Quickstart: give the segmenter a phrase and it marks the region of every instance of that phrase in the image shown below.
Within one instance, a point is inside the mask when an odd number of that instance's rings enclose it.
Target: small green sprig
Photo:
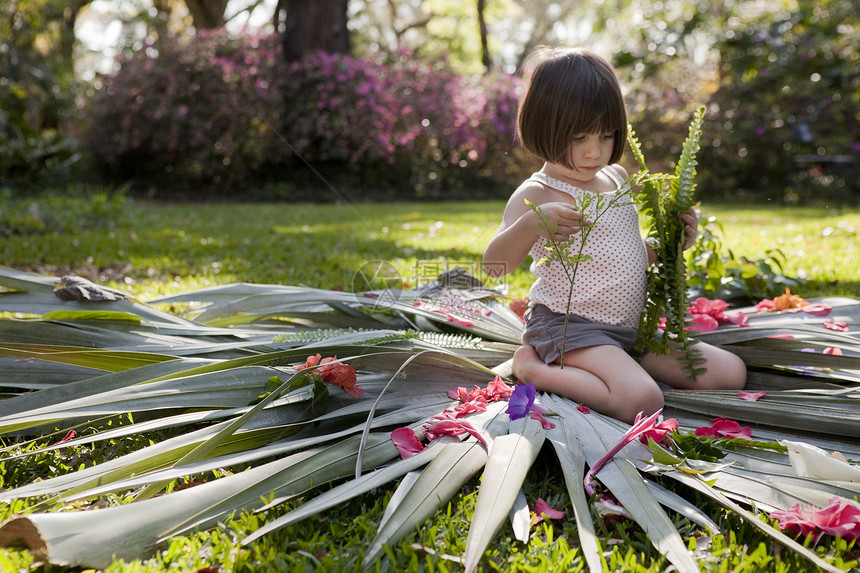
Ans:
[[[683,246],[685,239],[684,224],[677,215],[694,207],[695,178],[697,162],[695,158],[698,151],[705,109],[701,106],[695,114],[674,173],[670,176],[649,178],[643,182],[642,191],[636,199],[644,216],[648,238],[654,241],[657,260],[649,270],[646,305],[640,320],[636,350],[665,354],[674,348],[682,352],[683,369],[689,373],[688,378],[693,380],[706,369],[700,366],[705,362],[700,350],[693,347],[697,341],[688,335],[686,268]],[[628,142],[641,172],[648,172],[642,152],[632,127],[628,132]],[[660,322],[665,317],[663,336],[655,337]]]
[[[596,226],[600,218],[611,208],[632,204],[632,190],[642,184],[642,181],[648,179],[648,174],[641,171],[628,177],[617,193],[613,194],[608,201],[604,195],[593,193],[584,193],[576,207],[585,222],[581,227],[580,233],[572,236],[566,241],[559,242],[554,239],[557,228],[557,222],[550,223],[540,206],[526,199],[526,204],[538,215],[541,228],[548,234],[547,254],[536,263],[538,265],[556,263],[560,265],[570,283],[562,340],[561,350],[562,358],[565,353],[571,300],[579,263],[591,260],[591,256],[584,251],[589,236]],[[563,358],[559,367],[564,368]],[[579,242],[578,248],[573,248]]]

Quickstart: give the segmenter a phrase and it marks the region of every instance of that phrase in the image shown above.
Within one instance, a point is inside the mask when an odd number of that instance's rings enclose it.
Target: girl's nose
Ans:
[[[598,142],[589,138],[586,143],[584,147],[584,153],[585,157],[590,158],[594,158],[600,156],[600,147]]]

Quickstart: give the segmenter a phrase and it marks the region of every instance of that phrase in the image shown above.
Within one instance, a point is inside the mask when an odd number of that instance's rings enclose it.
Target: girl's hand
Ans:
[[[573,204],[564,202],[550,202],[540,205],[540,210],[545,218],[549,231],[554,231],[551,235],[538,217],[537,222],[539,236],[559,242],[566,242],[573,235],[581,232],[583,226],[588,224],[587,221],[583,221],[583,217]]]
[[[690,210],[684,213],[679,213],[679,218],[684,222],[685,226],[684,225],[685,239],[683,245],[683,249],[685,250],[693,246],[696,242],[698,229],[698,217],[694,208],[691,208]]]

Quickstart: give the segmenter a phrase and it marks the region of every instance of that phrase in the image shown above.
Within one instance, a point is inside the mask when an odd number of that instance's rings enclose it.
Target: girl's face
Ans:
[[[580,183],[587,183],[592,181],[600,170],[607,166],[612,155],[614,144],[614,132],[604,133],[578,134],[574,137],[569,152],[569,162],[575,167],[569,168],[554,162],[553,167],[561,172],[564,177]]]

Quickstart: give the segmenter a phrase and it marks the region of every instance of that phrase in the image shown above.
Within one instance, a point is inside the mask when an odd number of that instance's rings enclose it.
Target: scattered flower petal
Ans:
[[[423,428],[426,437],[431,441],[445,435],[454,436],[458,436],[467,433],[473,436],[485,446],[488,444],[480,431],[464,420],[455,418],[450,412],[446,411],[441,414],[432,418]]]
[[[450,314],[446,314],[446,320],[457,325],[466,327],[470,327],[474,325],[474,322],[472,321],[460,319]]]
[[[69,430],[63,438],[56,442],[56,444],[59,444],[67,442],[75,438],[76,434],[75,430],[71,429],[73,430]]]
[[[566,512],[562,510],[557,510],[550,507],[542,498],[537,498],[535,505],[535,516],[532,525],[535,525],[541,522],[545,518],[555,520],[565,518]]]
[[[318,371],[324,382],[338,386],[348,393],[352,397],[357,398],[362,397],[364,393],[364,389],[357,385],[357,378],[355,368],[345,363],[336,362],[336,357],[327,357],[320,360]]]
[[[767,393],[763,391],[757,392],[751,392],[739,391],[737,395],[740,399],[751,402],[755,402],[766,395]]]
[[[740,311],[736,311],[736,312],[724,315],[729,323],[739,326],[743,327],[748,326],[749,318],[746,314]]]
[[[751,439],[751,432],[750,428],[746,426],[742,426],[736,421],[724,418],[712,419],[712,427],[702,427],[695,430],[695,435],[704,437],[725,438]]]
[[[847,323],[843,321],[838,321],[834,319],[827,319],[823,321],[823,326],[827,329],[838,332],[847,332],[850,330]]]
[[[578,411],[584,414],[586,414],[590,413],[590,409],[587,405],[579,403],[576,407]]]
[[[416,436],[412,429],[404,427],[393,430],[390,436],[396,447],[402,459],[408,458],[426,448]]]
[[[717,330],[719,326],[719,322],[712,316],[704,314],[694,314],[692,317],[692,322],[696,325],[694,326],[686,327],[685,330],[689,331],[705,333]]]
[[[530,417],[535,420],[540,422],[543,428],[543,429],[547,430],[555,428],[555,424],[551,422],[544,417],[543,413],[540,409],[536,409],[531,412]]]
[[[464,417],[474,413],[486,411],[487,407],[487,400],[482,394],[467,402],[464,402],[453,408],[453,412],[456,418]]]
[[[536,389],[533,383],[529,383],[524,385],[519,385],[515,387],[509,399],[509,403],[506,412],[509,416],[511,420],[515,420],[525,417],[530,411],[534,402],[536,393]]]
[[[841,348],[833,347],[829,347],[824,349],[823,353],[827,355],[842,356],[843,354]]]
[[[777,334],[768,336],[768,338],[777,339],[794,339],[794,335],[792,334],[784,333],[786,334]]]
[[[514,387],[508,386],[500,376],[496,376],[488,385],[485,394],[488,401],[499,401],[503,399],[509,399],[514,390]]]
[[[812,505],[806,509],[797,504],[787,510],[776,510],[770,513],[770,517],[776,520],[781,528],[798,532],[804,536],[817,532],[834,536],[838,536],[848,541],[860,539],[860,506],[841,497],[832,497],[828,507],[822,509]]]
[[[802,311],[808,314],[815,316],[825,316],[829,315],[832,311],[832,307],[830,305],[820,304],[808,304],[802,308]]]

